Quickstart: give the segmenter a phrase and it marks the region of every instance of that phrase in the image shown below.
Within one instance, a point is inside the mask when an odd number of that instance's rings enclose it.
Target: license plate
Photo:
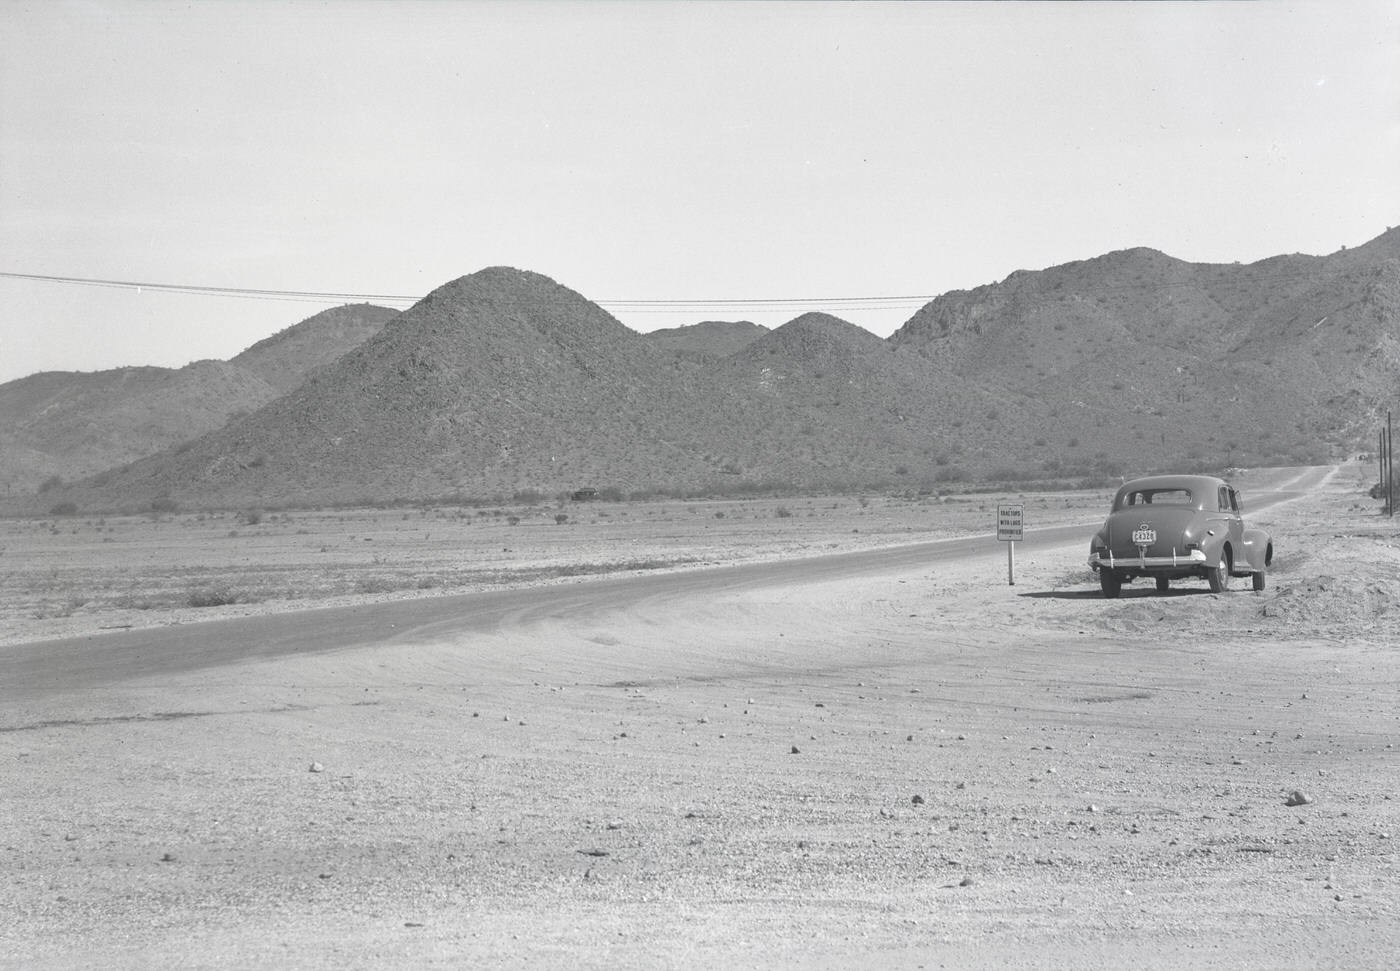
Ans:
[[[1156,542],[1157,536],[1155,529],[1143,527],[1134,530],[1132,534],[1132,541],[1135,546],[1151,546]]]

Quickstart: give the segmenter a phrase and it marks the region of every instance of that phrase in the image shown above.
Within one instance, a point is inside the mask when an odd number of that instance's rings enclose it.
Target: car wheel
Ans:
[[[1229,548],[1225,546],[1222,550],[1220,561],[1216,568],[1212,569],[1208,575],[1208,581],[1211,592],[1218,593],[1225,591],[1229,584],[1232,565]]]
[[[1105,598],[1115,598],[1119,596],[1122,584],[1121,577],[1112,570],[1102,569],[1098,572],[1102,591]]]
[[[1252,575],[1252,589],[1257,592],[1265,590],[1266,582],[1265,571],[1259,570]]]
[[[1170,587],[1170,579],[1167,577],[1157,577],[1155,580],[1156,590],[1159,592],[1167,592]]]

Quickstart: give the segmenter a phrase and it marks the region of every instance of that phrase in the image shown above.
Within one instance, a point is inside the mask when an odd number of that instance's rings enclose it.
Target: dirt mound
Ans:
[[[1295,630],[1352,630],[1358,625],[1368,628],[1378,628],[1389,623],[1394,631],[1400,611],[1400,582],[1395,579],[1358,576],[1346,578],[1322,575],[1281,587],[1275,596],[1259,607],[1255,613],[1261,620],[1273,622],[1272,626],[1285,626]]]
[[[1400,624],[1400,580],[1362,575],[1346,576],[1316,575],[1280,585],[1275,592],[1254,593],[1246,588],[1214,594],[1196,590],[1165,596],[1146,594],[1140,599],[1122,602],[1099,615],[1090,625],[1102,631],[1128,635],[1142,635],[1156,631],[1194,638],[1209,636],[1291,638],[1312,636],[1357,641],[1394,639],[1394,631]]]

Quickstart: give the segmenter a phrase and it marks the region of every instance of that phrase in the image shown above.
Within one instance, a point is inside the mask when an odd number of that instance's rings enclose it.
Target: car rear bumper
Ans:
[[[1170,556],[1146,556],[1141,554],[1126,556],[1116,556],[1110,551],[1091,554],[1087,562],[1092,569],[1133,569],[1141,571],[1192,569],[1207,566],[1207,559],[1205,553],[1199,549],[1180,554],[1174,553]]]

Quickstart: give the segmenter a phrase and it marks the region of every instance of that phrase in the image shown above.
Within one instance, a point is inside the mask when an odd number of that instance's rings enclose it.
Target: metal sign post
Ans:
[[[1023,506],[1019,504],[999,504],[997,508],[997,539],[1007,543],[1008,565],[1008,585],[1014,585],[1014,551],[1015,543],[1023,539]]]

